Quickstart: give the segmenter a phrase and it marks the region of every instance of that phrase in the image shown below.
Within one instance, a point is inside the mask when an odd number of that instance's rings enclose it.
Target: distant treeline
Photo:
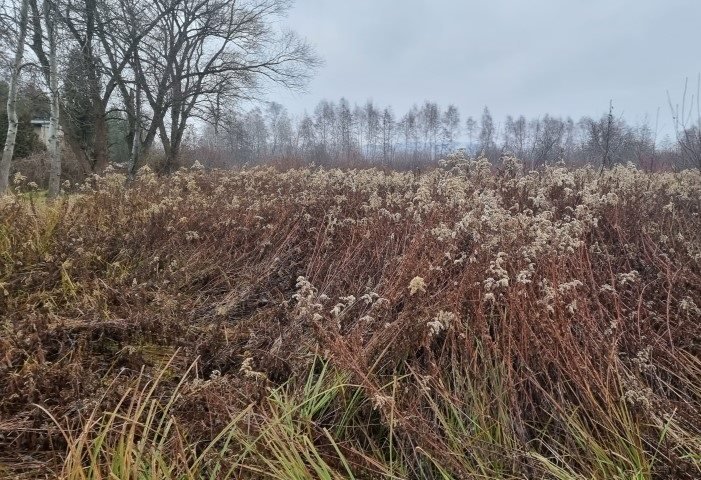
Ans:
[[[395,168],[425,167],[461,147],[472,156],[483,155],[495,163],[504,154],[514,154],[531,169],[562,161],[571,165],[593,164],[606,166],[630,162],[646,170],[687,168],[697,166],[680,141],[667,137],[659,139],[655,122],[643,122],[632,125],[611,110],[597,118],[585,117],[576,120],[546,114],[536,118],[509,115],[501,121],[495,120],[486,106],[477,120],[472,115],[464,119],[456,105],[443,106],[427,101],[398,116],[391,107],[381,107],[369,101],[361,105],[352,105],[344,98],[336,102],[322,99],[312,112],[293,118],[282,104],[272,102],[245,110],[228,109],[216,122],[204,122],[201,129],[190,128],[184,133],[181,165],[188,165],[197,160],[209,167],[225,168],[271,161],[294,163],[313,163],[321,165],[380,165]],[[48,118],[48,98],[39,87],[29,82],[19,93],[19,127],[15,157],[19,159],[46,150],[32,130],[31,118]],[[124,164],[129,160],[128,119],[119,111],[108,114],[109,160],[117,164]],[[71,148],[80,131],[90,133],[90,123],[76,115],[67,115],[62,123],[68,134],[64,177],[77,180],[81,177]],[[156,144],[152,154],[143,161],[158,169],[164,154],[161,146]],[[0,113],[0,143],[4,142],[7,119],[6,111]],[[0,81],[0,102],[6,103],[7,84]],[[692,144],[697,127],[685,131]],[[29,168],[33,166],[20,162],[17,167]]]
[[[380,107],[369,101],[361,105],[352,105],[343,97],[339,102],[322,100],[312,112],[293,119],[282,105],[274,103],[244,111],[229,111],[215,124],[208,125],[190,147],[190,153],[206,165],[221,167],[288,159],[320,164],[355,164],[362,162],[397,167],[409,167],[429,164],[459,148],[463,148],[471,155],[482,154],[494,162],[505,154],[514,154],[532,169],[561,161],[576,165],[591,163],[602,166],[631,162],[644,169],[681,168],[696,166],[693,157],[686,154],[679,144],[668,137],[659,139],[655,120],[633,125],[615,114],[612,106],[600,117],[585,117],[575,120],[546,114],[537,118],[509,115],[502,121],[495,120],[486,106],[477,120],[471,116],[463,118],[455,105],[443,107],[434,102],[427,101],[398,116],[391,107]]]

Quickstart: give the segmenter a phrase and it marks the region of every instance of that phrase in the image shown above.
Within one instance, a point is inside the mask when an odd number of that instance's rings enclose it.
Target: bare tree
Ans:
[[[232,99],[250,96],[264,79],[295,89],[303,87],[312,69],[319,63],[309,45],[290,32],[278,33],[274,28],[276,19],[289,9],[290,3],[285,0],[259,0],[237,1],[215,0],[155,0],[152,4],[161,19],[139,42],[138,51],[131,60],[134,82],[138,84],[153,116],[144,135],[144,150],[150,148],[156,136],[160,139],[166,154],[164,169],[169,170],[178,165],[180,149],[188,120],[195,116],[207,120],[203,106],[214,95],[221,95],[223,86],[229,86]]]
[[[600,171],[610,168],[622,150],[627,138],[626,132],[627,128],[621,119],[615,119],[613,112],[613,102],[610,102],[608,113],[597,121],[590,118],[583,119],[582,122],[588,133],[587,143],[591,154],[599,156],[600,160]]]
[[[79,162],[84,174],[102,171],[108,162],[108,117],[112,109],[118,108],[115,102],[115,92],[119,92],[129,123],[129,133],[127,142],[131,143],[137,123],[141,124],[132,101],[140,95],[135,96],[132,67],[142,41],[168,13],[172,12],[172,7],[177,1],[172,1],[170,9],[157,11],[150,2],[142,0],[50,0],[56,21],[65,33],[65,48],[78,53],[73,55],[74,73],[63,79],[65,88],[74,94],[80,95],[82,104],[82,121],[76,123],[75,113],[65,104],[62,113],[62,123],[67,133],[65,139]],[[70,102],[67,94],[64,101]]]
[[[440,109],[436,103],[428,101],[426,101],[423,106],[420,112],[419,119],[421,123],[422,131],[424,139],[424,149],[427,153],[428,160],[434,160],[437,156],[438,138],[440,131],[440,126],[441,114]]]
[[[8,128],[2,156],[0,163],[0,195],[6,192],[9,185],[9,175],[11,163],[14,154],[15,142],[18,130],[17,97],[18,85],[23,64],[25,45],[28,26],[28,16],[29,4],[28,0],[21,0],[20,6],[14,17],[16,20],[16,36],[14,58],[10,77],[7,106]],[[5,25],[6,29],[10,25]]]
[[[45,82],[49,90],[50,102],[50,114],[47,147],[49,155],[49,174],[48,197],[53,200],[60,193],[61,173],[61,156],[60,125],[61,99],[59,86],[58,53],[59,31],[59,17],[56,4],[51,0],[29,0],[29,5],[31,12],[32,39],[29,44],[37,59],[42,71]]]
[[[260,108],[256,108],[247,113],[244,119],[244,131],[246,134],[249,151],[248,159],[252,157],[255,161],[259,162],[264,159],[268,152],[268,142],[270,134],[263,115]]]
[[[86,0],[77,2],[73,0],[53,0],[55,4],[55,12],[61,23],[77,46],[79,54],[78,67],[81,73],[79,85],[69,85],[75,89],[81,91],[87,102],[89,129],[91,138],[88,142],[84,134],[80,137],[82,141],[74,151],[82,153],[79,158],[83,163],[85,173],[102,170],[108,164],[108,142],[106,106],[107,98],[102,98],[100,80],[103,69],[96,51],[96,45],[100,27],[98,23],[100,19],[97,0]],[[78,130],[85,130],[85,125],[77,125]]]
[[[361,153],[363,150],[363,146],[368,146],[365,140],[365,136],[367,133],[367,122],[368,120],[366,110],[356,104],[352,111],[352,127],[354,138],[354,142],[359,146]],[[366,150],[363,154],[368,155],[368,151]]]
[[[520,115],[519,118],[514,121],[513,128],[514,128],[513,132],[515,151],[514,153],[522,160],[526,160],[524,157],[526,149],[527,135],[527,123],[526,118],[522,115]]]
[[[363,115],[366,121],[366,157],[371,159],[375,157],[381,125],[381,116],[379,111],[375,107],[372,101],[368,100],[363,109]]]
[[[316,142],[316,134],[313,120],[306,112],[299,123],[297,130],[298,144],[304,157],[308,159],[313,156]]]
[[[533,143],[532,164],[533,168],[551,163],[561,157],[562,151],[562,143],[565,131],[565,123],[561,120],[546,114],[542,120],[537,119],[537,125],[536,132]]]
[[[394,115],[391,108],[388,107],[383,110],[381,125],[382,135],[382,160],[384,165],[388,164],[394,151],[394,145],[395,123]]]
[[[515,137],[514,139],[515,123],[513,118],[511,115],[507,115],[504,126],[503,139],[502,150],[507,153],[515,153]]]
[[[646,116],[642,123],[637,125],[633,139],[633,147],[636,163],[639,167],[647,169],[649,171],[654,171],[657,163],[657,137],[659,113],[658,108],[654,130],[650,125],[649,119]]]
[[[697,88],[696,95],[688,95],[688,79],[686,79],[683,93],[681,101],[681,110],[679,104],[673,105],[669,92],[667,92],[669,106],[672,113],[677,143],[686,162],[701,170],[701,74],[699,74],[697,81]]]
[[[418,126],[418,108],[414,105],[402,118],[399,124],[399,128],[401,131],[404,138],[404,154],[406,155],[411,151],[414,158],[416,158],[419,139]]]
[[[138,85],[137,85],[133,94],[134,96],[134,100],[133,104],[135,107],[134,116],[135,114],[135,120],[132,134],[130,155],[128,160],[127,171],[129,179],[133,180],[135,176],[141,153],[142,132],[141,103],[141,91]],[[215,125],[215,135],[216,133],[216,126],[219,122],[217,117],[217,122]]]
[[[268,130],[270,134],[270,154],[274,157],[289,155],[290,153],[292,141],[292,125],[286,109],[281,104],[274,102],[270,102],[267,109],[268,121]]]
[[[496,131],[494,123],[489,109],[485,106],[481,119],[479,139],[479,148],[481,152],[491,159],[493,153],[496,148],[495,139]]]
[[[460,132],[460,114],[458,108],[454,105],[449,105],[443,114],[441,121],[442,125],[442,138],[443,142],[441,150],[442,155],[447,150],[452,150],[454,147]]]
[[[336,114],[337,122],[337,130],[336,132],[337,140],[343,159],[348,160],[351,158],[353,147],[352,133],[353,117],[349,103],[345,98],[341,98],[338,105],[338,113]]]
[[[335,107],[332,102],[326,100],[322,100],[315,109],[314,114],[314,124],[319,150],[320,159],[325,159],[330,156],[333,149],[333,141],[336,122],[336,116]]]
[[[473,140],[477,131],[477,123],[471,115],[466,120],[465,126],[468,137],[468,151],[473,150]]]
[[[59,126],[61,106],[60,101],[58,64],[58,28],[55,7],[49,0],[44,0],[43,4],[44,20],[47,36],[49,69],[47,82],[49,87],[51,111],[48,136],[49,168],[48,198],[52,199],[58,196],[60,190],[61,176],[61,145],[59,137]]]
[[[563,156],[565,160],[571,160],[574,155],[576,148],[578,139],[576,138],[578,131],[575,122],[568,116],[564,124],[564,137],[562,149],[563,149]]]

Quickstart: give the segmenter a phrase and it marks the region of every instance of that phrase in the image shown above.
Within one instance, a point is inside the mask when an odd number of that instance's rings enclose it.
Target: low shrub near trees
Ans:
[[[632,167],[567,169],[558,166],[527,173],[517,159],[507,157],[499,168],[455,154],[436,169],[426,173],[261,167],[232,172],[185,170],[161,179],[144,169],[128,187],[120,174],[96,177],[50,205],[34,197],[29,187],[0,201],[0,468],[3,475],[79,479],[309,478],[693,479],[701,476],[701,173],[644,173]]]

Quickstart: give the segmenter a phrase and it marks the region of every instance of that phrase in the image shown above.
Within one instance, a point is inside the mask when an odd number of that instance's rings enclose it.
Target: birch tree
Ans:
[[[127,167],[127,173],[130,180],[134,179],[139,162],[141,147],[141,92],[137,85],[134,93],[135,117],[135,122],[132,134],[130,154]]]
[[[413,106],[400,120],[399,128],[402,133],[404,141],[404,154],[408,155],[411,150],[412,153],[412,158],[416,158],[417,154],[418,140],[418,119],[419,115],[417,106]]]
[[[315,150],[316,136],[313,119],[306,112],[299,123],[297,130],[297,143],[304,158],[309,159],[311,158]]]
[[[478,124],[475,119],[471,115],[466,119],[465,126],[466,132],[468,136],[468,152],[471,153],[474,149],[473,144],[473,140],[477,131]]]
[[[330,157],[333,149],[332,141],[333,141],[336,122],[336,110],[335,105],[327,100],[322,100],[315,109],[314,114],[314,125],[316,132],[317,140],[319,148],[319,159],[324,160]]]
[[[442,136],[443,144],[441,150],[441,154],[444,154],[446,150],[452,150],[454,147],[460,132],[460,116],[458,108],[454,105],[449,105],[443,114],[441,119],[442,127]]]
[[[496,149],[495,138],[496,134],[496,130],[493,119],[489,110],[486,106],[485,106],[481,119],[479,138],[479,150],[489,158],[493,159],[493,153]]]
[[[429,160],[435,159],[437,152],[438,137],[440,130],[440,124],[441,114],[440,109],[435,102],[426,101],[423,106],[419,118],[421,122],[424,144],[424,150]]]
[[[394,115],[390,107],[387,107],[383,110],[381,127],[382,133],[382,156],[383,164],[387,165],[389,162],[394,150],[394,138],[395,122]]]
[[[58,196],[60,189],[61,167],[61,145],[59,137],[60,129],[59,125],[61,105],[60,100],[58,64],[58,28],[56,6],[52,0],[44,0],[40,5],[38,0],[29,0],[31,11],[33,35],[30,46],[37,58],[42,69],[44,79],[49,90],[50,104],[50,114],[47,147],[49,158],[49,175],[48,198],[52,199]]]
[[[349,103],[345,98],[341,98],[338,105],[337,122],[337,142],[344,160],[349,160],[352,154],[353,146],[352,132],[353,118]]]
[[[0,164],[0,194],[6,193],[9,183],[9,175],[12,158],[14,154],[15,144],[19,121],[17,113],[17,93],[23,62],[26,38],[28,26],[28,18],[29,0],[21,0],[16,24],[17,26],[17,36],[15,45],[14,60],[10,77],[7,106],[8,124],[7,135]]]

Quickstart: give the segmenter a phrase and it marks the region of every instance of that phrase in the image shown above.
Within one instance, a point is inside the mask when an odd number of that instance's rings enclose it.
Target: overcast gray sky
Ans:
[[[305,94],[272,93],[274,98],[287,106],[293,115],[312,110],[322,97],[335,100],[344,95],[352,103],[373,99],[379,105],[392,105],[399,115],[413,104],[429,99],[444,105],[455,103],[465,119],[469,114],[477,118],[486,104],[500,122],[507,113],[535,116],[547,113],[577,117],[604,113],[611,98],[617,112],[633,123],[648,114],[653,122],[659,106],[661,123],[671,124],[665,91],[680,95],[686,76],[694,83],[701,68],[701,0],[297,0],[286,23],[313,44],[325,62]]]

